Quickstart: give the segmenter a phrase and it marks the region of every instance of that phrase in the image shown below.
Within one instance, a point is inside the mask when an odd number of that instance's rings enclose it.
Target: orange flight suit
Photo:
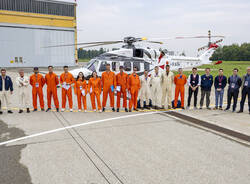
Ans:
[[[103,92],[103,100],[102,105],[104,109],[106,106],[107,98],[109,93],[110,101],[110,105],[113,109],[114,107],[114,91],[116,87],[116,80],[115,73],[111,71],[108,72],[106,71],[102,73],[102,77],[101,80],[102,78]],[[113,87],[113,92],[111,89],[112,85]]]
[[[120,108],[120,103],[121,93],[123,96],[123,107],[126,108],[127,108],[127,96],[128,80],[128,74],[127,74],[123,72],[122,74],[120,73],[116,75],[116,79],[117,87],[120,86],[120,91],[117,91],[117,108]]]
[[[89,79],[88,87],[89,89],[88,91],[90,92],[91,102],[93,110],[96,110],[96,106],[95,99],[96,97],[97,102],[98,110],[101,110],[101,103],[100,99],[101,89],[101,79],[97,77],[98,78],[93,78],[93,77]]]
[[[77,96],[78,105],[78,109],[81,110],[82,108],[82,104],[83,102],[84,110],[87,110],[87,105],[86,98],[88,91],[86,80],[82,81],[83,80],[78,80],[77,82],[76,80],[75,88],[75,92]],[[82,94],[82,90],[84,90],[85,94],[85,95]]]
[[[58,109],[59,107],[59,103],[57,93],[57,85],[59,84],[59,80],[56,74],[54,73],[47,73],[45,76],[45,81],[47,85],[47,102],[48,108],[51,108],[51,97],[53,96],[54,103],[56,108]]]
[[[137,99],[139,90],[141,86],[140,85],[140,80],[138,75],[133,73],[133,74],[130,75],[128,79],[128,89],[130,93],[131,97],[129,103],[129,109],[131,110],[134,105],[134,109],[137,109]]]
[[[65,109],[66,105],[66,95],[68,98],[69,104],[69,108],[72,109],[73,107],[72,93],[72,89],[71,85],[75,83],[75,80],[72,74],[68,72],[69,73],[62,73],[60,77],[60,82],[62,86],[62,108]],[[64,88],[63,87],[64,84],[69,85],[70,85],[70,88],[68,90]]]
[[[176,75],[174,78],[174,82],[176,86],[175,90],[175,94],[174,107],[177,107],[178,98],[179,96],[179,92],[181,95],[181,107],[184,107],[184,99],[185,89],[185,85],[187,82],[187,77],[184,75],[181,76],[180,74]]]
[[[37,109],[37,96],[39,96],[39,101],[41,109],[44,109],[44,105],[43,92],[43,87],[45,83],[45,79],[44,78],[41,74],[37,74],[37,75],[34,74],[30,76],[30,85],[32,86],[32,90],[33,104],[34,109]]]

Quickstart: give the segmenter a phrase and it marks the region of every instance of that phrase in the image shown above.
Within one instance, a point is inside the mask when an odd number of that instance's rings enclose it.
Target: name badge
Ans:
[[[37,83],[35,85],[37,89],[39,87],[39,83]]]
[[[244,86],[248,86],[248,81],[245,81]]]
[[[90,93],[92,93],[92,86],[90,89]]]
[[[220,87],[222,84],[223,83],[219,83]]]
[[[231,88],[235,88],[235,83],[232,83],[231,86]]]
[[[111,91],[114,92],[114,86],[112,84],[111,89]]]
[[[117,89],[116,89],[119,93],[121,90],[121,86],[117,86]]]
[[[80,86],[80,90],[82,90],[82,86]]]
[[[84,97],[85,95],[85,90],[82,90],[81,92]]]
[[[195,83],[195,81],[192,81],[192,83]]]

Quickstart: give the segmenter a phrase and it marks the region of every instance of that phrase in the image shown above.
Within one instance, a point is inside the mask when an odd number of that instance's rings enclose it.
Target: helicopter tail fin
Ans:
[[[202,54],[201,55],[199,58],[202,62],[202,64],[210,64],[212,61],[209,59],[213,54],[218,47],[219,46],[215,44],[211,44],[209,48]]]

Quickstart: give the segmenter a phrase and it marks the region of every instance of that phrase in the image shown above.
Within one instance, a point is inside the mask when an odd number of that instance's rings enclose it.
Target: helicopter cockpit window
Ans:
[[[133,57],[143,58],[144,51],[142,50],[144,49],[134,49],[133,52]]]
[[[123,67],[124,65],[124,70],[127,71],[131,71],[131,62],[129,61],[125,61]]]
[[[112,62],[112,71],[114,71],[115,73],[116,69],[116,62]]]
[[[133,62],[133,67],[137,67],[137,71],[140,71],[140,62]]]
[[[98,66],[99,61],[97,60],[93,60],[95,61],[92,61],[89,63],[87,68],[93,72],[94,70],[95,72]]]
[[[150,67],[150,64],[148,62],[144,62],[144,70],[145,70],[149,71]]]
[[[106,66],[107,62],[106,61],[102,61],[100,65],[99,71],[102,72],[106,70]]]

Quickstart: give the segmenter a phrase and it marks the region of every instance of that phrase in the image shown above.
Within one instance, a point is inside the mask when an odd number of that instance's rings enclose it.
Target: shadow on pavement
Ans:
[[[25,145],[18,145],[16,146],[0,146],[0,183],[7,184],[31,184],[31,178],[29,174],[28,170],[25,166],[20,163],[21,155],[21,150],[25,148],[27,146]],[[11,139],[20,137],[25,136],[24,132],[21,130],[17,128],[11,127],[13,128],[8,128],[8,125],[6,124],[1,120],[0,121],[0,142],[6,141]]]

